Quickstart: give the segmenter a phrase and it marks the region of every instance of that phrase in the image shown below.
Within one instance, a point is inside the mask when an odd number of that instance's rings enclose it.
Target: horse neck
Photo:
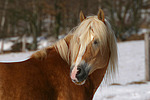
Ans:
[[[68,92],[68,89],[75,90],[73,91],[79,90],[77,91],[82,91],[86,90],[84,95],[89,96],[87,97],[91,98],[95,95],[94,94],[102,81],[106,71],[107,67],[107,66],[102,69],[98,69],[91,74],[85,84],[82,86],[75,85],[71,80],[69,76],[70,70],[70,65],[66,64],[68,63],[64,61],[56,50],[55,48],[52,48],[46,52],[48,52],[47,58],[44,59],[46,60],[40,61],[41,63],[41,67],[43,71],[43,73],[47,74],[46,75],[45,78],[48,79],[48,80],[50,87],[54,88],[58,91],[60,90],[62,86],[67,88],[67,90]],[[68,86],[72,86],[70,87],[68,88]],[[77,93],[78,95],[78,92],[74,92]],[[63,93],[65,91],[64,89]],[[68,85],[63,85],[66,84]]]
[[[51,49],[47,51],[47,56],[45,60],[43,60],[43,64],[44,64],[46,68],[51,69],[55,68],[55,66],[60,67],[61,65],[64,66],[65,65],[69,67],[69,66],[66,61],[63,60],[60,55],[56,50],[54,47],[52,48]]]
[[[57,51],[54,45],[51,49],[50,47],[46,52],[47,52],[47,56],[45,60],[44,59],[44,63],[48,63],[48,66],[50,63],[50,65],[54,64],[54,66],[56,61],[56,65],[59,65],[64,64],[68,66],[69,66],[66,61],[65,62],[59,53],[58,50]],[[64,39],[69,49],[70,39],[71,39],[73,35],[69,34],[70,35],[67,35]]]
[[[89,77],[90,84],[92,84],[93,92],[94,94],[98,88],[103,80],[104,77],[107,69],[107,66],[103,67],[105,68],[95,70]]]

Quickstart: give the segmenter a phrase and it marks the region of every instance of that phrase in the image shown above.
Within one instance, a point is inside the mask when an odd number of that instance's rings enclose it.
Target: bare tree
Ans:
[[[142,22],[141,16],[141,12],[143,1],[144,0],[129,0],[128,2],[125,0],[102,0],[101,2],[102,6],[110,17],[110,20],[112,24],[114,27],[115,32],[117,37],[122,40],[126,39],[128,35],[132,34],[133,32],[136,33],[137,33],[138,30]]]

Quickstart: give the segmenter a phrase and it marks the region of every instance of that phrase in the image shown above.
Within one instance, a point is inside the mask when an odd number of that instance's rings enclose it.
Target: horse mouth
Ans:
[[[84,80],[80,82],[74,81],[73,82],[77,85],[83,85],[84,84],[86,80]]]

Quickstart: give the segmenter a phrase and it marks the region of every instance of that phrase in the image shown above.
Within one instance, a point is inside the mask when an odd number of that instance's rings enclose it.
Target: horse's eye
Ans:
[[[98,40],[94,40],[94,45],[97,45],[98,44]]]

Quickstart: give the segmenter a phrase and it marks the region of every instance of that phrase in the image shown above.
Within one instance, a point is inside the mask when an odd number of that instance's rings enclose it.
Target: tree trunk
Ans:
[[[38,21],[38,19],[39,21],[38,16],[39,18],[37,9],[36,5],[36,1],[34,0],[33,1],[33,11],[32,18],[31,25],[33,36],[33,41],[32,48],[33,50],[37,50],[37,40],[38,34],[41,32],[39,32],[41,27],[40,26],[39,24],[41,23]]]
[[[25,52],[26,50],[26,36],[25,34],[22,38],[22,52]]]
[[[55,9],[56,13],[55,18],[55,35],[57,39],[58,37],[60,32],[61,24],[61,8],[58,3],[59,3],[58,0],[55,0]]]
[[[2,13],[2,17],[0,30],[1,34],[0,32],[2,38],[1,49],[1,53],[3,53],[4,43],[4,28],[6,16],[6,12],[8,3],[8,0],[5,0],[5,3],[4,8]]]
[[[0,28],[2,33],[4,27],[6,16],[5,18],[7,6],[8,4],[8,0],[6,0],[5,3],[2,15],[1,26],[2,27]]]
[[[4,43],[4,39],[1,39],[1,48],[0,53],[3,54]]]

